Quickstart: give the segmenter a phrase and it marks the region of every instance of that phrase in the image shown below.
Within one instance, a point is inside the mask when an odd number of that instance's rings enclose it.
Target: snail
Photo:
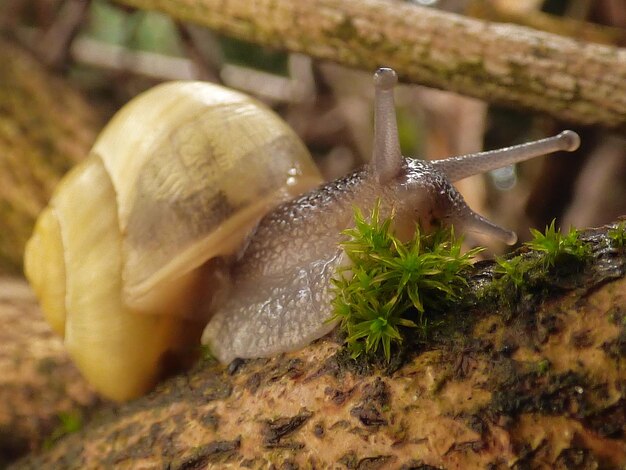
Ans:
[[[25,251],[24,269],[49,323],[64,339],[66,349],[85,377],[103,396],[122,401],[144,394],[159,378],[165,359],[184,354],[197,343],[203,326],[196,309],[210,293],[199,284],[210,281],[210,260],[234,253],[263,213],[273,206],[318,185],[322,180],[307,150],[292,130],[274,112],[247,96],[219,86],[200,82],[171,82],[156,87],[139,96],[122,108],[100,134],[86,160],[70,171],[55,190],[49,204],[39,216]]]
[[[395,211],[394,230],[410,235],[418,221],[424,227],[442,223],[489,234],[513,245],[517,236],[473,212],[450,182],[559,150],[575,151],[580,137],[570,130],[542,140],[503,149],[429,162],[401,156],[392,93],[398,78],[393,70],[383,67],[374,74],[375,96],[374,152],[370,164],[339,180],[323,184],[304,145],[274,113],[247,96],[215,85],[197,82],[174,82],[158,86],[137,97],[118,112],[99,137],[89,157],[65,177],[38,220],[25,254],[25,272],[52,327],[64,336],[68,351],[84,375],[104,396],[122,401],[144,394],[158,381],[164,356],[181,353],[201,340],[219,361],[266,356],[297,349],[333,330],[330,281],[338,265],[346,262],[339,244],[342,230],[351,226],[355,206],[367,212],[380,200],[382,215]]]

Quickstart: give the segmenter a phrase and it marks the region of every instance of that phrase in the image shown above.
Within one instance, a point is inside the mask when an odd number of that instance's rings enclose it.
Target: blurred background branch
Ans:
[[[221,33],[259,44],[296,52],[371,71],[382,64],[396,69],[404,80],[454,91],[495,103],[518,106],[547,113],[580,124],[599,124],[619,128],[626,124],[626,50],[612,47],[580,42],[518,26],[487,23],[406,3],[381,0],[310,0],[302,3],[289,0],[263,0],[252,2],[245,0],[115,0],[120,3],[144,9],[158,10],[178,19],[203,25]]]
[[[0,38],[0,133],[0,267],[12,272],[20,271],[22,253],[25,242],[30,235],[34,219],[47,201],[60,176],[86,155],[102,122],[97,113],[82,96],[65,81],[53,75],[25,50]]]

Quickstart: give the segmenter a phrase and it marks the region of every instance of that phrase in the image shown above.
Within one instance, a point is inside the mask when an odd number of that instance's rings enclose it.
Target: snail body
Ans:
[[[473,213],[450,182],[557,150],[575,150],[579,137],[569,130],[547,139],[511,148],[430,162],[401,157],[392,95],[397,78],[391,69],[380,69],[375,76],[375,146],[371,164],[337,181],[319,185],[319,177],[304,147],[276,116],[241,94],[210,85],[205,97],[197,99],[200,84],[175,83],[158,87],[127,105],[106,128],[87,161],[67,177],[40,218],[26,253],[25,270],[52,325],[64,334],[67,346],[82,372],[104,395],[123,401],[148,391],[158,376],[162,355],[197,342],[203,325],[202,341],[220,361],[270,355],[299,348],[332,330],[330,281],[338,264],[345,262],[340,247],[341,231],[351,225],[354,206],[368,212],[379,199],[383,215],[395,212],[395,230],[410,235],[417,221],[427,227],[433,224],[453,224],[460,229],[483,231],[512,244],[516,235]],[[207,133],[207,122],[215,122],[202,113],[217,114],[225,123]],[[172,114],[169,106],[182,106],[187,98],[196,104]],[[237,125],[233,113],[245,122]],[[89,194],[89,202],[76,195]],[[63,287],[50,280],[64,280]],[[264,116],[255,121],[254,112]],[[246,151],[238,148],[247,141]]]
[[[328,183],[294,200],[283,203],[261,220],[249,244],[229,273],[232,285],[236,287],[236,294],[214,303],[211,317],[201,339],[221,362],[228,362],[236,358],[265,356],[299,348],[329,332],[335,325],[327,320],[331,317],[331,279],[338,265],[345,262],[340,244],[342,231],[351,226],[355,206],[367,214],[379,200],[382,217],[395,213],[394,230],[406,238],[412,237],[416,222],[426,228],[439,224],[452,225],[466,231],[473,230],[489,234],[511,245],[517,241],[515,233],[499,227],[471,210],[450,182],[558,150],[575,150],[579,144],[578,134],[567,130],[557,136],[505,149],[430,162],[402,157],[400,150],[393,98],[393,89],[398,79],[392,69],[379,69],[374,77],[376,93],[374,155],[369,165],[340,180]]]

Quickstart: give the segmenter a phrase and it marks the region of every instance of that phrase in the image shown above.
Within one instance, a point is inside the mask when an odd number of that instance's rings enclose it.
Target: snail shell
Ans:
[[[215,85],[199,82],[171,82],[154,88],[137,97],[118,112],[102,132],[87,159],[67,175],[40,216],[25,252],[25,272],[51,325],[64,339],[69,353],[89,382],[107,397],[122,401],[142,394],[156,382],[161,370],[161,362],[165,354],[183,350],[191,337],[198,338],[202,329],[193,321],[197,304],[206,300],[210,287],[197,288],[211,276],[203,268],[210,259],[236,252],[260,217],[275,205],[320,184],[321,178],[308,152],[294,132],[274,113],[246,95]]]

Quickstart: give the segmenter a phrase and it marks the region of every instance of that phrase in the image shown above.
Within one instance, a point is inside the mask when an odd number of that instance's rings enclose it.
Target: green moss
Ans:
[[[59,423],[48,438],[45,440],[43,445],[44,449],[49,449],[60,439],[64,436],[80,431],[83,426],[83,417],[81,412],[76,410],[73,410],[65,412],[60,412],[58,415]]]
[[[536,370],[537,374],[542,375],[543,375],[547,374],[550,369],[550,361],[546,359],[545,359],[538,361],[536,364]]]
[[[613,246],[621,250],[626,246],[626,221],[621,221],[615,228],[609,229],[607,234],[609,239],[611,240]]]
[[[461,296],[461,292],[467,283],[464,273],[478,249],[461,253],[461,239],[457,239],[452,230],[440,229],[426,236],[417,226],[413,239],[403,244],[391,231],[393,216],[385,220],[380,220],[378,203],[367,220],[359,210],[355,211],[355,227],[343,232],[349,238],[341,245],[352,264],[340,268],[334,282],[333,320],[338,320],[341,328],[347,335],[346,342],[354,358],[364,353],[382,351],[388,363],[391,358],[392,345],[403,343],[402,329],[414,328],[420,336],[425,337],[429,329],[439,323],[436,313],[444,310]]]
[[[209,345],[202,344],[201,346],[200,344],[200,356],[202,361],[205,362],[216,362],[217,360],[213,354]]]
[[[570,229],[567,235],[563,235],[560,230],[555,229],[555,219],[553,219],[550,225],[546,227],[544,234],[535,229],[530,229],[534,239],[524,244],[531,248],[544,253],[543,262],[545,267],[553,267],[558,263],[564,263],[568,258],[580,262],[584,261],[590,254],[590,249],[588,245],[581,240],[579,232],[573,228]]]
[[[519,288],[524,284],[526,276],[532,264],[527,262],[521,255],[510,259],[500,258],[496,259],[497,266],[495,271],[500,274],[517,288]]]
[[[562,282],[567,283],[569,279],[579,274],[591,255],[591,246],[581,239],[580,232],[572,228],[566,235],[556,229],[554,220],[546,228],[544,233],[534,229],[530,229],[533,239],[525,244],[521,251],[515,256],[497,258],[493,281],[485,286],[480,293],[481,300],[489,299],[512,308],[526,303],[521,301],[530,296],[538,301],[545,294],[553,287],[550,280],[553,275]]]

